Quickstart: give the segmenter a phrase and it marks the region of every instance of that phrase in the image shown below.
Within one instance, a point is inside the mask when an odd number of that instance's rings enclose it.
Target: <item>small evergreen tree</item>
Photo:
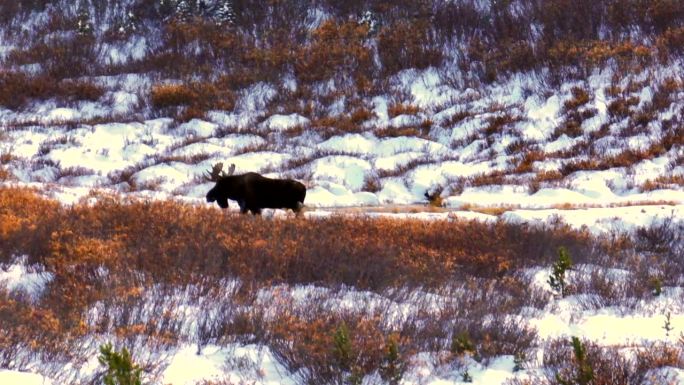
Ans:
[[[100,346],[100,354],[98,358],[99,363],[106,367],[106,372],[103,378],[104,385],[141,385],[142,370],[138,365],[133,362],[131,355],[125,347],[120,352],[112,350],[112,344],[108,343]]]
[[[396,335],[392,335],[387,339],[386,353],[380,368],[379,372],[382,379],[392,385],[398,385],[402,378],[405,370],[405,366],[401,358],[399,351],[399,347]]]
[[[233,7],[233,0],[223,0],[220,4],[217,11],[216,10],[215,19],[217,24],[223,26],[234,26],[236,22],[236,16]]]
[[[123,17],[118,24],[117,32],[121,35],[124,36],[128,35],[137,31],[139,27],[140,21],[136,14],[131,10],[125,12]]]
[[[185,22],[189,22],[193,16],[193,12],[191,7],[187,0],[181,0],[177,3],[175,11],[175,15],[180,21]]]
[[[589,385],[594,378],[594,374],[593,369],[586,355],[586,349],[578,337],[572,336],[572,343],[576,366],[574,378],[563,378],[560,374],[556,375],[556,380],[562,385]]]
[[[523,352],[518,352],[514,354],[514,366],[513,371],[516,372],[520,371],[524,369],[525,363],[527,360],[526,354]]]
[[[352,343],[349,331],[346,323],[342,323],[337,329],[333,336],[333,356],[335,359],[337,365],[344,373],[343,383],[351,385],[360,385],[362,381],[362,377],[354,367],[354,355]]]
[[[464,372],[460,375],[462,376],[462,381],[466,383],[471,383],[473,380],[472,376],[470,374],[468,369],[466,368]]]
[[[172,16],[175,12],[177,5],[178,0],[159,0],[158,5],[158,10],[160,14],[161,15],[165,18]]]
[[[467,332],[462,332],[453,335],[450,348],[451,353],[458,356],[461,356],[467,353],[473,354],[476,350],[474,345]]]
[[[94,30],[93,24],[91,20],[90,13],[86,2],[82,1],[79,6],[76,19],[76,30],[79,35],[91,35]]]
[[[666,334],[666,338],[669,338],[669,335],[674,329],[671,324],[671,313],[669,312],[666,313],[665,318],[664,324],[662,328],[664,329]]]
[[[380,21],[377,14],[367,9],[360,17],[358,23],[359,25],[366,24],[368,27],[368,31],[369,35],[375,35],[379,31],[381,26]]]
[[[552,267],[552,272],[547,281],[551,287],[559,293],[561,297],[565,297],[567,284],[565,279],[566,271],[572,267],[572,261],[569,253],[565,247],[560,247],[558,251],[558,258]]]

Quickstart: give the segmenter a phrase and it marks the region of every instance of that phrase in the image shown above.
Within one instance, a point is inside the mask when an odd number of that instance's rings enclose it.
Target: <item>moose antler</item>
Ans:
[[[213,165],[211,170],[207,170],[206,173],[205,178],[207,181],[216,182],[222,178],[232,175],[235,169],[235,164],[231,164],[227,173],[224,171],[222,171],[224,163],[220,162]]]

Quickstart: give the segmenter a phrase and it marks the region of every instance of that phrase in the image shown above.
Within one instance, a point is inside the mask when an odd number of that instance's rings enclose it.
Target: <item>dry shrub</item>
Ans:
[[[281,315],[272,324],[269,345],[280,362],[285,364],[289,371],[300,375],[305,383],[315,383],[346,384],[351,377],[361,378],[379,369],[385,355],[386,334],[379,319],[368,319],[352,315],[346,316],[338,314],[327,316],[317,312],[304,318],[290,315]],[[346,337],[346,341],[341,341],[342,337]]]
[[[515,116],[508,112],[506,112],[501,115],[487,119],[488,124],[484,131],[485,136],[489,137],[496,134],[503,135],[506,131],[506,129],[511,129],[513,125],[521,120],[521,117]]]
[[[214,109],[217,110],[232,110],[235,102],[235,97],[232,91],[219,88],[217,85],[210,82],[191,82],[186,84],[158,84],[153,86],[150,92],[150,100],[153,106],[164,111],[175,112],[177,118],[181,121],[188,121],[194,118],[203,118],[206,111]],[[178,107],[184,107],[179,110]]]
[[[395,127],[389,126],[376,129],[373,132],[375,136],[379,138],[398,137],[420,137],[424,138],[429,131],[422,127],[414,127],[410,126],[404,127]]]
[[[584,88],[578,87],[572,87],[571,91],[573,98],[569,100],[564,103],[564,108],[567,110],[574,110],[581,106],[582,106],[588,103],[590,99],[590,95]]]
[[[543,161],[546,159],[546,154],[542,151],[529,151],[524,153],[523,157],[519,160],[515,166],[514,173],[525,173],[534,171],[534,162]]]
[[[0,181],[6,181],[12,179],[13,176],[12,173],[3,166],[0,166]]]
[[[537,59],[533,45],[529,42],[525,40],[520,40],[507,45],[506,41],[502,44],[504,49],[500,57],[499,69],[511,73],[528,71],[535,68],[537,64]]]
[[[684,176],[680,175],[664,175],[658,177],[654,179],[650,179],[644,182],[641,187],[641,191],[645,192],[652,191],[660,189],[675,188],[681,188],[684,184]]]
[[[513,140],[505,149],[505,153],[508,155],[513,155],[524,152],[529,151],[536,151],[537,147],[534,142],[524,140],[519,138]]]
[[[544,170],[536,173],[534,180],[538,182],[549,182],[561,180],[563,178],[563,174],[560,172],[556,170]]]
[[[364,180],[364,184],[362,188],[362,191],[366,191],[368,192],[375,193],[379,192],[382,188],[382,183],[379,177],[375,175],[367,175]]]
[[[465,320],[455,320],[453,328],[452,340],[461,338],[461,342],[470,342],[473,351],[469,351],[477,361],[483,361],[486,363],[491,358],[502,355],[517,355],[523,353],[532,346],[536,338],[536,331],[528,328],[504,316],[499,317],[495,317],[488,322],[484,322],[476,317]],[[452,343],[452,353],[456,354],[460,353],[454,351],[453,341]]]
[[[605,170],[613,168],[618,168],[629,167],[642,161],[652,159],[665,153],[666,149],[659,143],[655,143],[645,150],[634,150],[628,149],[616,155],[598,159],[593,159],[575,160],[564,164],[560,171],[565,176],[577,171],[600,170]]]
[[[19,72],[4,72],[0,71],[0,104],[11,109],[22,109],[30,100],[43,100],[55,98],[62,102],[72,102],[84,100],[95,101],[99,99],[105,92],[103,87],[90,81],[84,80],[70,80],[60,81],[56,78],[44,75],[29,75]]]
[[[370,48],[366,43],[368,32],[368,26],[351,21],[339,23],[333,20],[328,20],[312,32],[312,40],[310,44],[302,48],[295,63],[295,74],[300,81],[304,83],[323,81],[338,76],[351,76],[354,80],[365,73],[369,73],[372,68],[372,57]]]
[[[661,344],[652,344],[644,347],[634,348],[634,356],[628,356],[615,347],[602,347],[590,341],[580,341],[585,354],[581,364],[570,346],[565,340],[557,340],[549,343],[545,350],[543,362],[546,372],[546,379],[531,383],[559,385],[566,383],[562,380],[575,382],[581,372],[587,373],[589,367],[592,374],[587,384],[602,384],[611,385],[616,384],[635,385],[647,383],[669,383],[674,379],[665,372],[656,372],[656,370],[671,367],[683,367],[681,349]],[[584,369],[578,369],[582,364]]]
[[[660,60],[664,62],[668,60],[669,57],[679,54],[681,54],[684,43],[684,27],[678,27],[666,30],[663,34],[659,35],[656,40],[656,44]]]
[[[331,136],[347,133],[359,133],[364,131],[363,126],[353,118],[344,114],[333,116],[327,116],[314,120],[311,124],[312,129],[322,134],[326,138],[333,137]]]
[[[371,110],[365,107],[359,107],[352,112],[350,117],[351,123],[359,125],[366,121],[370,120],[376,117],[375,113]]]
[[[627,98],[620,98],[613,101],[608,105],[608,111],[611,117],[618,119],[623,119],[631,115],[630,107],[637,105],[639,102],[639,98],[636,96],[632,96]]]
[[[9,63],[16,65],[41,63],[42,74],[59,80],[64,79],[81,77],[93,73],[99,67],[96,39],[92,36],[87,36],[64,33],[58,33],[44,39],[40,39],[25,46],[27,48],[16,48],[10,52],[7,59]]]
[[[80,238],[59,237],[59,242],[51,237],[61,220],[60,233],[88,234],[87,243],[112,253],[117,253],[122,264],[129,260],[144,273],[148,272],[157,279],[183,279],[200,272],[209,276],[235,276],[250,281],[298,283],[346,284],[361,288],[381,288],[395,285],[414,284],[432,286],[448,280],[453,271],[467,271],[473,274],[489,276],[505,268],[521,264],[526,265],[547,257],[547,249],[555,250],[559,243],[569,243],[584,250],[591,243],[587,234],[563,228],[550,230],[530,229],[505,223],[487,224],[475,222],[420,221],[360,218],[333,218],[302,221],[259,221],[241,216],[219,215],[215,209],[190,207],[169,202],[122,202],[104,197],[91,206],[81,205],[65,210],[24,190],[3,190],[0,198],[12,202],[3,209],[3,256],[27,254],[32,261],[43,261],[53,253],[56,243],[83,244]],[[96,259],[101,263],[111,260],[103,255]],[[40,212],[31,212],[30,206],[40,208]],[[86,250],[72,245],[68,250]],[[388,238],[395,240],[391,245],[385,243]]]
[[[78,101],[84,100],[91,101],[96,101],[104,95],[105,91],[103,87],[90,81],[82,80],[77,81],[64,81],[59,84],[59,96],[65,97],[69,100]]]
[[[383,68],[385,74],[390,75],[405,69],[411,68],[422,69],[432,66],[437,67],[442,63],[442,52],[434,46],[434,42],[431,39],[428,20],[400,20],[390,25],[383,27],[378,36],[377,40],[378,52]]]
[[[490,185],[499,185],[506,184],[506,178],[508,174],[505,170],[497,170],[488,173],[484,173],[473,176],[469,178],[467,184],[474,187],[478,187]]]
[[[388,114],[390,118],[393,118],[400,115],[415,115],[420,112],[420,108],[416,106],[411,104],[401,103],[394,103],[388,107]]]
[[[68,347],[61,343],[64,331],[62,324],[50,309],[33,306],[26,301],[9,294],[4,289],[0,289],[0,319],[4,323],[0,331],[0,365],[4,368],[25,370],[30,363],[25,354],[53,354],[57,352],[68,352]]]
[[[48,239],[56,223],[48,224],[59,210],[59,203],[40,198],[32,190],[3,187],[0,193],[0,238],[2,245],[0,252],[0,260],[7,263],[13,255],[20,255],[24,253],[28,255],[47,255],[47,250],[44,243],[33,243],[34,236],[40,237],[44,242]],[[47,225],[43,227],[35,226],[40,221]]]
[[[173,107],[183,105],[192,105],[199,97],[194,90],[187,86],[178,84],[171,84],[169,85],[154,85],[151,90],[150,96],[152,104],[157,108]]]

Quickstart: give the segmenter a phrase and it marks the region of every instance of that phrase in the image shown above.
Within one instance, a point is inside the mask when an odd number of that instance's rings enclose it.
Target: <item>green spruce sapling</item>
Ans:
[[[103,377],[103,381],[104,385],[141,385],[142,370],[138,365],[133,362],[130,352],[125,347],[120,351],[113,350],[111,342],[100,346],[100,354],[98,358],[99,363],[106,367],[106,372]]]
[[[572,261],[569,253],[566,248],[561,246],[558,250],[558,258],[552,267],[552,272],[547,282],[548,282],[552,289],[559,293],[561,297],[565,297],[567,288],[566,273],[572,266]]]

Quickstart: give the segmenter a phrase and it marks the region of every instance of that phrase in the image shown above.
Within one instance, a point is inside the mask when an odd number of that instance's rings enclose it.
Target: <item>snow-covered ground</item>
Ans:
[[[515,358],[511,356],[495,357],[484,363],[466,357],[457,365],[450,363],[439,364],[434,352],[419,353],[409,359],[410,365],[403,377],[402,384],[450,385],[463,383],[461,374],[465,371],[469,373],[474,384],[503,384],[512,379],[525,379],[542,375],[541,358],[544,354],[544,343],[556,339],[574,336],[602,345],[628,349],[652,343],[664,343],[676,345],[684,332],[684,292],[681,287],[664,287],[661,295],[641,301],[632,308],[611,307],[589,310],[582,306],[582,294],[558,298],[545,282],[551,272],[549,268],[535,268],[527,272],[531,277],[531,289],[537,289],[546,294],[547,301],[543,308],[526,310],[526,316],[510,315],[513,322],[536,331],[539,347],[534,349],[535,357],[528,357],[524,370],[516,370]],[[268,346],[236,343],[219,345],[208,343],[198,349],[198,324],[202,319],[198,314],[198,303],[203,304],[202,317],[215,317],[212,309],[220,307],[223,301],[230,303],[236,286],[233,282],[226,282],[217,297],[201,297],[192,303],[188,291],[177,291],[172,295],[174,307],[167,309],[183,319],[181,344],[161,352],[145,352],[145,344],[136,349],[137,357],[146,356],[161,368],[157,380],[165,384],[188,385],[209,381],[226,381],[230,383],[277,384],[296,384],[298,378],[296,373],[290,373],[276,358]],[[381,314],[386,323],[399,323],[417,312],[431,312],[436,316],[446,306],[461,306],[454,294],[442,295],[417,290],[400,302],[379,294],[347,288],[336,290],[309,285],[293,287],[284,285],[260,290],[255,305],[264,306],[264,317],[278,317],[284,299],[289,312],[306,312],[312,298],[325,298],[325,308],[338,310],[367,311],[371,314]],[[33,297],[40,295],[43,285],[52,278],[31,271],[36,270],[36,266],[28,267],[24,259],[17,259],[14,263],[0,267],[0,281],[12,292],[22,291]],[[55,380],[36,373],[11,370],[0,370],[0,383],[5,384],[56,384]],[[54,375],[70,377],[70,370],[77,370],[78,376],[85,377],[95,374],[99,370],[94,352],[92,358],[73,367],[66,366],[57,369]],[[684,384],[684,370],[673,368],[667,370],[675,384]],[[117,337],[110,335],[89,336],[95,340],[95,346]],[[592,271],[592,266],[578,266],[574,274],[579,275]],[[614,276],[629,279],[625,272],[615,270]],[[97,308],[90,312],[95,320],[98,312]],[[148,295],[151,301],[155,294],[152,290]]]
[[[603,90],[611,84],[612,71],[596,72],[584,85],[593,97],[583,109],[599,111],[583,123],[584,137],[552,136],[565,120],[564,102],[573,98],[568,84],[547,98],[534,75],[515,75],[504,84],[495,84],[477,92],[471,89],[458,90],[447,85],[438,70],[430,69],[422,72],[406,71],[396,77],[395,90],[409,93],[411,103],[421,109],[414,115],[387,116],[388,97],[372,98],[374,118],[364,123],[365,133],[340,133],[328,138],[319,135],[306,117],[295,113],[264,116],[255,100],[268,99],[273,87],[253,87],[241,97],[234,112],[211,111],[205,118],[177,124],[167,117],[130,123],[77,124],[78,120],[93,114],[106,116],[118,102],[82,103],[74,107],[57,106],[48,102],[22,112],[0,110],[0,120],[4,128],[0,148],[13,180],[22,183],[41,183],[53,189],[79,187],[197,199],[198,203],[212,184],[202,181],[201,174],[217,162],[236,165],[236,173],[254,171],[275,177],[296,177],[309,187],[305,204],[311,208],[416,204],[426,202],[425,192],[441,191],[445,207],[507,206],[511,209],[545,209],[563,206],[594,207],[628,206],[657,202],[680,205],[684,200],[682,185],[666,185],[647,192],[640,187],[649,180],[684,176],[684,166],[678,163],[684,154],[680,145],[663,154],[628,166],[594,171],[578,171],[531,188],[536,173],[562,170],[563,165],[587,159],[585,154],[561,158],[552,155],[586,141],[598,126],[609,124],[611,132],[592,145],[603,152],[592,155],[599,160],[629,150],[644,150],[664,136],[659,122],[677,115],[675,103],[647,126],[651,135],[621,133],[626,121],[614,121],[605,110],[609,101]],[[533,163],[529,171],[517,174],[514,170],[523,153],[511,153],[506,148],[520,139],[547,155]],[[377,137],[378,130],[412,128],[426,120],[431,122],[429,133],[421,136]],[[517,119],[496,133],[484,135],[493,118],[511,115]],[[473,184],[471,180],[495,172],[502,173],[501,186]],[[40,116],[42,125],[15,125],[19,122],[32,122]],[[468,115],[452,124],[449,120],[463,111]],[[648,87],[634,94],[648,98]],[[59,123],[76,119],[76,123],[64,126]],[[302,133],[291,138],[293,128]],[[668,74],[673,68],[656,69]]]
[[[681,221],[684,217],[684,186],[676,183],[645,192],[640,186],[659,177],[684,177],[684,148],[676,146],[658,156],[624,167],[574,172],[531,189],[531,181],[538,172],[561,170],[565,164],[586,159],[590,155],[552,156],[585,141],[607,123],[610,132],[593,144],[604,151],[590,156],[600,159],[627,150],[644,150],[663,137],[661,122],[679,114],[684,95],[676,94],[674,103],[647,126],[647,134],[622,134],[626,121],[615,121],[606,108],[612,100],[604,91],[613,83],[611,70],[597,71],[584,83],[592,97],[584,109],[596,109],[595,115],[581,124],[584,135],[574,138],[553,135],[565,120],[564,103],[572,98],[571,88],[579,84],[567,84],[549,94],[534,74],[518,74],[505,81],[476,90],[451,87],[438,70],[432,68],[422,71],[407,70],[392,78],[393,90],[406,94],[419,113],[388,116],[392,96],[377,96],[367,102],[373,107],[374,118],[364,123],[364,133],[337,133],[329,138],[315,130],[310,119],[296,113],[281,113],[265,116],[265,106],[277,90],[272,84],[258,84],[243,92],[233,112],[212,111],[204,118],[178,124],[169,118],[141,119],[135,122],[83,123],[89,119],[124,115],[138,103],[137,88],[149,86],[149,80],[135,75],[102,81],[121,86],[99,101],[62,106],[50,101],[21,112],[0,109],[0,154],[11,177],[1,185],[32,186],[68,205],[82,199],[97,199],[93,190],[154,199],[175,199],[201,205],[212,184],[200,178],[214,163],[235,164],[237,173],[256,171],[272,177],[293,177],[307,184],[306,217],[316,217],[342,213],[430,220],[459,218],[544,224],[561,220],[575,228],[586,227],[595,234],[632,230],[666,218]],[[677,343],[684,330],[684,294],[681,287],[665,287],[662,294],[627,309],[608,307],[587,310],[578,305],[583,299],[580,295],[559,299],[549,291],[547,304],[517,321],[535,329],[541,342],[575,335],[605,346],[633,347],[648,342]],[[166,384],[194,384],[202,380],[267,384],[295,384],[296,373],[289,373],[266,346],[233,344],[226,346],[208,344],[197,354],[197,346],[190,341],[165,353],[160,381]],[[437,365],[432,353],[425,352],[414,355],[402,384],[448,385],[461,383],[464,366]],[[464,362],[474,384],[501,384],[514,377],[523,380],[541,372],[539,360],[532,360],[525,371],[514,371],[514,356],[501,356],[484,365],[473,360]],[[51,277],[39,266],[28,266],[21,259],[0,268],[0,287],[37,298]],[[520,139],[549,155],[532,163],[532,169],[516,175],[512,169],[521,156],[506,149]],[[57,384],[56,380],[38,374],[0,370],[0,384]],[[500,185],[475,185],[472,179],[495,172],[518,177]],[[419,136],[385,136],[382,131],[416,127],[429,120],[429,132]],[[493,118],[512,115],[516,120],[490,136],[484,135]],[[377,297],[373,293],[354,292],[335,298],[340,306],[354,306],[358,297]],[[537,289],[548,291],[549,268],[533,272]],[[653,70],[649,75],[680,77],[682,64]],[[442,190],[443,208],[429,208],[424,194]],[[652,98],[653,88],[647,86],[632,93],[640,98],[639,109]],[[283,288],[293,297],[324,289],[308,286]],[[684,370],[671,369],[675,383],[684,384]],[[411,311],[411,303],[393,303],[396,312]],[[264,215],[285,215],[268,211]],[[667,320],[670,330],[662,328]]]

